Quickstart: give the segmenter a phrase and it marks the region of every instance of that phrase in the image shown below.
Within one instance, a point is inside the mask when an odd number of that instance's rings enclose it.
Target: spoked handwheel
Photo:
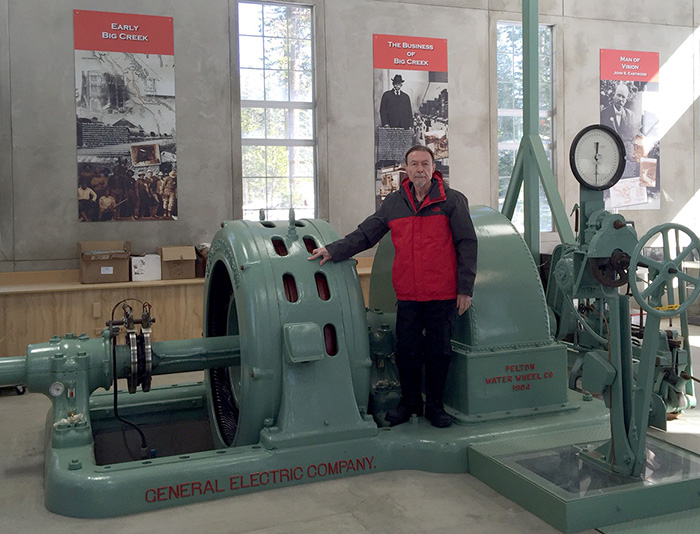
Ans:
[[[662,318],[673,317],[685,311],[696,299],[700,293],[700,278],[690,275],[683,270],[683,261],[690,259],[695,255],[700,258],[700,242],[695,234],[684,226],[672,222],[654,227],[641,238],[633,250],[630,260],[630,272],[634,272],[630,286],[633,295],[640,307],[650,314]],[[661,239],[663,258],[656,260],[642,254],[643,249],[657,239]],[[687,290],[692,288],[690,295],[686,295]],[[666,304],[664,304],[664,295],[666,295]]]

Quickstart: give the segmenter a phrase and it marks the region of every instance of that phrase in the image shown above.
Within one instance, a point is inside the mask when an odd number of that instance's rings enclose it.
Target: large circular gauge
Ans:
[[[615,185],[622,175],[625,167],[625,149],[621,137],[611,128],[604,125],[590,125],[579,132],[572,143],[570,150],[570,163],[573,174],[579,183],[587,189],[596,190],[605,190]]]

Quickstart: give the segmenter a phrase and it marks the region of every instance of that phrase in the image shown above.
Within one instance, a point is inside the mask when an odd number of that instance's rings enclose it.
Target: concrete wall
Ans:
[[[87,7],[84,1],[53,2],[42,0],[2,0],[0,16],[0,230],[0,271],[78,268],[76,242],[83,240],[104,239],[131,239],[135,252],[154,252],[158,245],[195,244],[210,240],[222,220],[232,217],[232,119],[229,40],[229,0],[208,0],[205,5],[182,0],[152,2],[92,0]],[[176,106],[178,165],[179,221],[97,223],[78,223],[76,212],[76,153],[73,31],[73,9],[86,8],[99,11],[117,11],[174,17]]]
[[[160,245],[208,242],[222,220],[233,217],[240,200],[235,76],[232,83],[229,20],[236,7],[234,0],[211,0],[203,4],[180,0],[138,2],[133,0],[50,3],[45,0],[0,0],[0,271],[77,268],[76,241],[92,239],[131,239],[137,252],[150,252]],[[454,187],[467,193],[471,203],[497,206],[497,161],[494,28],[499,20],[520,20],[521,3],[517,0],[318,0],[317,19],[321,108],[320,211],[342,234],[352,230],[374,206],[373,175],[373,98],[372,33],[382,33],[447,38],[449,58],[451,180]],[[173,16],[175,36],[179,202],[179,221],[79,224],[76,215],[76,163],[72,10],[77,8]],[[659,51],[662,68],[661,92],[669,106],[669,130],[661,142],[662,210],[622,213],[636,223],[640,235],[657,223],[678,219],[700,233],[693,197],[698,188],[698,108],[695,102],[699,55],[695,26],[700,24],[700,0],[540,0],[541,22],[555,24],[557,95],[557,158],[559,186],[568,213],[578,200],[578,187],[568,167],[568,147],[579,129],[598,120],[599,48]]]

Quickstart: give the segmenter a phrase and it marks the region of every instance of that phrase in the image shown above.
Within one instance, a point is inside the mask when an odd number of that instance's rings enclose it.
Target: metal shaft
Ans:
[[[91,391],[101,386],[108,387],[112,380],[110,340],[108,336],[101,339],[77,338],[56,339],[48,343],[30,345],[26,356],[0,358],[0,387],[19,385],[27,385],[31,391],[46,393],[48,384],[55,381],[76,373],[87,373]],[[240,360],[240,336],[220,336],[186,340],[158,342],[152,343],[153,357],[152,375],[186,372],[233,365]],[[117,378],[125,378],[129,376],[131,367],[131,351],[129,345],[118,345],[115,350],[117,362]]]
[[[7,387],[26,384],[26,356],[20,356],[18,357],[12,357],[0,358],[0,387]]]
[[[154,342],[152,345],[154,358],[153,374],[165,374],[176,373],[230,366],[236,363],[240,358],[240,337],[235,335],[175,341]]]

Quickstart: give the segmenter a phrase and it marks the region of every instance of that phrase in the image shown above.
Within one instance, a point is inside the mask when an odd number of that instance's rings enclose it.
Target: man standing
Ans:
[[[397,74],[392,80],[393,89],[383,93],[380,105],[380,118],[382,126],[386,127],[408,129],[413,128],[413,119],[411,102],[409,95],[401,91],[402,86],[404,82],[402,76]]]
[[[175,218],[176,214],[177,186],[177,173],[175,169],[172,169],[163,182],[163,193],[162,197],[164,216],[168,218]]]
[[[456,312],[461,315],[470,307],[476,273],[477,239],[469,213],[467,198],[461,193],[445,186],[440,173],[435,171],[434,155],[428,147],[417,145],[409,149],[405,158],[407,178],[403,181],[399,190],[388,195],[378,210],[359,225],[357,229],[344,238],[314,250],[309,260],[321,257],[321,266],[327,261],[342,261],[373,246],[390,230],[395,250],[392,278],[398,301],[396,329],[397,337],[396,361],[401,384],[402,398],[397,408],[386,415],[386,420],[393,426],[407,422],[412,414],[423,415],[423,401],[421,393],[422,368],[425,363],[426,417],[435,427],[448,427],[453,422],[443,407],[443,396],[451,355],[451,332]]]
[[[145,172],[138,172],[138,179],[136,183],[136,192],[138,199],[138,207],[139,205],[138,213],[139,217],[149,217],[150,213],[150,204],[151,198]]]
[[[94,214],[97,203],[97,194],[83,181],[81,181],[78,190],[79,212],[79,221],[94,221]]]
[[[108,189],[104,195],[100,197],[98,202],[99,206],[99,221],[107,221],[111,220],[115,218],[117,204],[115,199],[110,189]]]

